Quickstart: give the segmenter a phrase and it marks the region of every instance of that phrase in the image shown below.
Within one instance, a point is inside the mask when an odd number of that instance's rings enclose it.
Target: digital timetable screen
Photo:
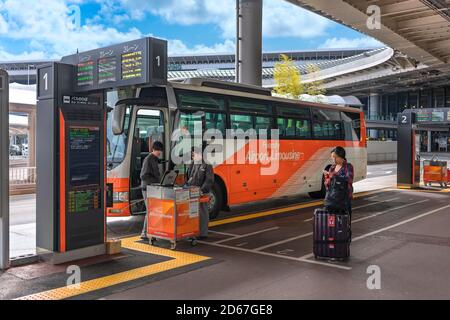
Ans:
[[[77,82],[78,86],[93,86],[94,82],[94,63],[91,59],[87,61],[78,63],[77,68]]]
[[[101,169],[100,165],[101,161],[100,138],[100,127],[82,127],[74,126],[69,128],[68,154],[69,164],[69,187],[75,187],[91,185],[100,185],[100,173]]]
[[[144,52],[140,51],[125,53],[121,55],[121,67],[122,65],[121,74],[121,78],[124,80],[139,78],[143,78],[143,53]]]
[[[101,189],[90,189],[86,190],[74,191],[69,191],[68,208],[69,213],[80,213],[101,208],[101,195],[100,197]]]
[[[144,38],[94,50],[65,57],[60,61],[76,66],[75,91],[81,92],[134,85],[157,84],[165,84],[167,81],[167,41],[152,38]]]
[[[116,57],[105,57],[107,58],[102,58],[98,60],[98,82],[99,84],[103,84],[107,83],[114,82],[117,80],[116,74],[117,72],[117,68]]]

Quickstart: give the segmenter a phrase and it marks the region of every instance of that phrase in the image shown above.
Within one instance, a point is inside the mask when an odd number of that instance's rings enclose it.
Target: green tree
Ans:
[[[286,54],[280,54],[280,62],[275,63],[274,74],[274,80],[275,82],[274,93],[278,94],[278,95],[290,97],[295,99],[299,99],[300,95],[304,93],[304,88],[301,82],[301,76],[299,71],[292,60]]]

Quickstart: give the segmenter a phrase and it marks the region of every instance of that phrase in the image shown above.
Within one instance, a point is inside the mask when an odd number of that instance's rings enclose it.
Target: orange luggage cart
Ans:
[[[426,159],[424,162],[424,169],[423,178],[425,185],[430,185],[433,183],[438,183],[442,187],[447,187],[450,178],[449,175],[449,171],[447,168],[447,162],[443,161],[439,161],[434,158],[428,161]]]
[[[178,187],[148,186],[147,189],[147,235],[151,244],[160,239],[170,241],[171,245],[171,249],[175,249],[178,241],[185,240],[189,240],[194,247],[197,243],[197,238],[199,235],[199,212],[200,190],[198,187],[190,187],[186,188]]]

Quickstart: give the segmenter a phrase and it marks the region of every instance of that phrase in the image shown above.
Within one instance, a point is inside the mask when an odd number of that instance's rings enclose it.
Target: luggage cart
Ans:
[[[176,249],[177,242],[183,240],[189,240],[192,246],[196,246],[199,233],[199,212],[200,190],[198,187],[175,187],[153,186],[148,186],[147,189],[147,236],[151,245],[158,240],[166,240],[170,242],[172,251]]]
[[[425,185],[431,186],[432,183],[438,183],[442,187],[447,187],[450,182],[449,170],[447,168],[447,161],[439,161],[435,156],[430,160],[425,160],[424,163],[423,179]]]

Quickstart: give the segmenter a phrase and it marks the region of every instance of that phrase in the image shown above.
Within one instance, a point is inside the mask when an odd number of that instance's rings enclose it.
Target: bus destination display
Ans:
[[[91,185],[100,185],[100,166],[101,158],[100,127],[69,127],[69,153],[68,157],[69,161],[69,184],[70,188]]]
[[[91,59],[87,61],[78,63],[77,68],[77,80],[78,86],[92,86],[94,83],[94,63]]]
[[[76,66],[76,80],[74,84],[76,92],[83,92],[101,89],[105,89],[133,85],[144,85],[149,84],[158,85],[167,83],[167,42],[163,40],[152,38],[145,38],[131,41],[120,44],[63,57],[61,62]]]
[[[98,82],[99,84],[103,84],[116,81],[116,74],[117,70],[116,57],[105,57],[107,58],[102,58],[98,60]]]
[[[134,52],[122,53],[122,79],[125,80],[137,78],[141,78],[142,76],[142,68],[143,64],[142,62],[143,60],[142,51],[138,51]]]

